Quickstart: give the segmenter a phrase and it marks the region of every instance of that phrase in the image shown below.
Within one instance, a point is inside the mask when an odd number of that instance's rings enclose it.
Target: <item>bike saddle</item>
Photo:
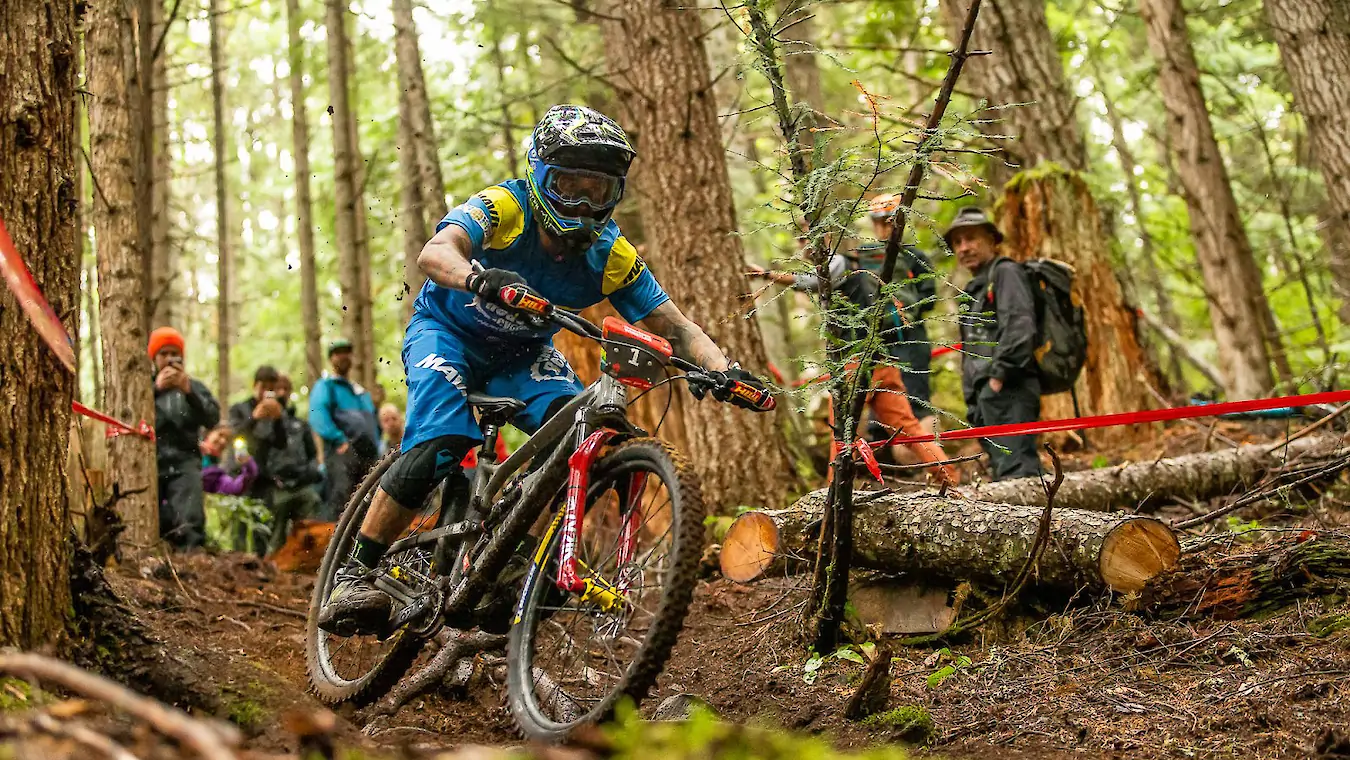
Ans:
[[[526,403],[513,398],[492,396],[479,393],[470,393],[467,398],[469,405],[478,410],[485,421],[490,420],[503,425],[526,407]]]

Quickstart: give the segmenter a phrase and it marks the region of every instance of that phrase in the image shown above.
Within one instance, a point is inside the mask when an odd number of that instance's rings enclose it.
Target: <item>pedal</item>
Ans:
[[[435,596],[429,594],[417,598],[412,604],[404,606],[396,614],[391,617],[386,634],[383,638],[387,638],[406,626],[411,626],[434,608]]]

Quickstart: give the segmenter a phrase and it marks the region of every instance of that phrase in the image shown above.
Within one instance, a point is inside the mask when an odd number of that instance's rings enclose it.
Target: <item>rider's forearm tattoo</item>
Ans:
[[[672,302],[665,302],[643,321],[645,326],[669,340],[676,355],[710,370],[722,371],[728,368],[728,362],[723,353],[698,325],[691,321]]]

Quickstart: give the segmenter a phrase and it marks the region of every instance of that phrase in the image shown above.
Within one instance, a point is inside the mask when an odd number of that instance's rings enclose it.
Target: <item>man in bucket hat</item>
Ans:
[[[962,305],[959,319],[963,344],[962,385],[971,425],[980,426],[1037,421],[1040,414],[1040,382],[1037,375],[1034,355],[1036,328],[1035,301],[1028,277],[1021,266],[1001,254],[1002,233],[985,212],[977,207],[961,208],[943,238],[955,254],[959,264],[974,275],[964,291],[968,298]],[[989,457],[994,480],[1039,475],[1040,466],[1035,435],[980,439]]]

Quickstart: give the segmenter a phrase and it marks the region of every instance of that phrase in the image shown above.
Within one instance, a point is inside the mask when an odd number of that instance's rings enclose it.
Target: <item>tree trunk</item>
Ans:
[[[612,70],[619,72],[620,92],[624,121],[639,132],[642,165],[639,202],[650,250],[652,267],[680,308],[706,331],[728,355],[756,373],[765,372],[767,360],[757,320],[740,318],[735,312],[744,287],[745,263],[740,239],[735,236],[736,221],[724,151],[722,147],[698,11],[676,9],[658,0],[606,2],[602,27]],[[776,504],[792,485],[793,471],[778,413],[753,415],[727,405],[683,399],[682,410],[690,445],[687,451],[716,507],[729,508],[744,504]]]
[[[1199,73],[1179,0],[1140,0],[1140,12],[1146,24],[1149,45],[1159,65],[1159,86],[1169,118],[1168,131],[1189,213],[1191,229],[1209,303],[1210,317],[1226,380],[1226,393],[1230,399],[1261,397],[1272,391],[1270,353],[1260,336],[1266,335],[1262,313],[1267,309],[1253,250],[1243,227],[1199,83]]]
[[[134,182],[137,235],[137,247],[142,257],[142,265],[138,272],[144,281],[140,291],[147,302],[140,312],[144,323],[142,329],[148,335],[150,327],[149,322],[156,306],[155,269],[156,258],[153,246],[153,224],[155,149],[153,70],[154,6],[160,0],[135,0],[135,11],[133,19],[136,29],[132,46],[136,56],[129,70],[131,81],[129,89],[134,109],[131,119],[131,133],[135,139],[133,151],[135,170]]]
[[[306,366],[306,383],[311,389],[322,375],[321,329],[319,319],[313,216],[310,184],[309,139],[304,78],[305,49],[300,34],[301,20],[298,0],[287,0],[288,52],[292,118],[292,131],[296,193],[297,236],[300,255],[302,312]]]
[[[1273,451],[1269,445],[1248,445],[1222,451],[1192,454],[1149,462],[1128,463],[1107,468],[1067,474],[1056,498],[1056,506],[1095,511],[1148,509],[1159,504],[1178,501],[1199,501],[1244,492],[1292,459],[1300,458],[1300,465],[1331,461],[1348,453],[1343,445],[1328,437],[1305,437]],[[975,489],[975,496],[982,500],[1030,506],[1044,506],[1045,493],[1037,478],[1020,478],[981,486]]]
[[[101,0],[92,4],[86,39],[86,75],[91,96],[89,108],[91,165],[96,188],[93,219],[99,272],[98,285],[102,340],[105,412],[133,424],[154,421],[153,391],[146,355],[148,336],[146,329],[145,260],[139,245],[135,185],[137,152],[133,144],[133,95],[128,74],[135,64],[132,21],[126,4],[113,0]],[[108,441],[108,482],[120,485],[122,492],[142,491],[118,502],[118,510],[128,527],[126,538],[134,545],[146,547],[158,540],[158,505],[154,442],[138,436],[119,436]]]
[[[1024,103],[1033,104],[984,113],[981,117],[999,120],[982,128],[988,133],[1014,136],[1012,140],[997,140],[1003,156],[994,158],[989,176],[996,197],[1012,174],[1050,160],[1074,170],[1086,170],[1086,151],[1075,113],[1075,99],[1067,84],[1057,46],[1049,30],[1044,3],[1037,0],[985,0],[970,45],[971,49],[993,50],[993,54],[969,59],[962,73],[964,85],[987,100],[990,106]],[[959,39],[970,0],[940,0],[949,39]]]
[[[154,58],[152,79],[153,103],[154,145],[152,207],[152,296],[154,307],[150,324],[151,328],[164,325],[181,326],[184,293],[179,265],[180,258],[178,248],[171,239],[172,229],[170,204],[172,172],[169,137],[168,85],[166,68],[167,48]],[[163,4],[160,0],[154,0],[153,6],[156,41],[164,32],[165,18]]]
[[[784,78],[794,106],[801,109],[799,117],[803,135],[816,137],[812,130],[827,123],[820,69],[815,53],[816,31],[814,15],[820,10],[805,0],[787,0],[781,3],[782,12],[776,25],[781,31]],[[800,147],[806,157],[807,165],[811,164],[816,139],[804,139]]]
[[[1322,171],[1330,204],[1334,212],[1328,219],[1330,225],[1339,229],[1341,245],[1350,246],[1350,6],[1341,0],[1266,0],[1265,12],[1290,80],[1297,108],[1305,119],[1313,153]],[[1350,250],[1331,248],[1332,274],[1341,296],[1340,316],[1343,324],[1350,324]]]
[[[409,102],[413,142],[417,149],[417,159],[421,182],[420,196],[423,206],[423,216],[429,228],[433,228],[447,213],[445,187],[422,65],[417,32],[413,17],[411,0],[393,0],[396,51],[400,86]],[[515,146],[508,145],[506,149],[512,153]]]
[[[350,102],[348,45],[345,27],[346,7],[344,0],[325,0],[328,50],[329,84],[333,127],[335,224],[339,263],[339,279],[343,302],[343,333],[355,345],[353,376],[363,383],[367,382],[371,357],[366,348],[365,305],[370,301],[368,291],[362,291],[361,247],[358,241],[358,214],[364,211],[358,196],[358,157]]]
[[[231,320],[231,258],[226,169],[228,142],[226,134],[223,107],[223,63],[221,55],[219,0],[210,0],[208,4],[213,122],[212,140],[216,197],[217,267],[217,341],[218,397],[224,408],[228,407],[232,387],[230,354],[232,343]]]
[[[1154,241],[1146,223],[1142,199],[1135,170],[1138,165],[1124,133],[1123,122],[1112,99],[1099,87],[1106,109],[1108,120],[1112,128],[1112,144],[1117,154],[1125,180],[1130,212],[1135,219],[1140,247],[1141,273],[1156,305],[1159,321],[1174,333],[1179,333],[1180,324],[1177,318],[1170,294],[1164,285],[1157,259]],[[1178,354],[1174,348],[1169,347],[1167,372],[1175,390],[1184,391],[1185,383]]]
[[[0,288],[0,444],[0,622],[0,647],[39,648],[60,642],[69,611],[67,484],[63,472],[67,454],[74,381],[46,347],[7,288]],[[79,265],[76,220],[78,197],[71,147],[76,131],[76,74],[79,65],[74,4],[13,0],[0,6],[0,217],[36,283],[57,314],[73,314],[79,307]],[[105,28],[118,29],[109,19]]]
[[[1340,216],[1328,199],[1323,205],[1319,213],[1319,233],[1327,253],[1332,279],[1332,288],[1341,301],[1338,311],[1342,325],[1350,325],[1350,223]]]
[[[500,117],[502,121],[501,130],[504,150],[506,154],[508,175],[519,178],[521,174],[517,142],[514,132],[506,79],[506,66],[501,49],[500,32],[494,24],[492,31],[490,53],[496,72],[497,96],[501,98]]]
[[[428,233],[421,196],[421,180],[411,121],[406,85],[398,104],[398,143],[401,184],[400,191],[400,219],[403,236],[405,290],[403,294],[402,312],[405,323],[411,320],[415,300],[425,280],[418,265],[418,258],[421,250],[428,239]]]
[[[446,214],[445,191],[430,112],[411,0],[393,0],[398,83],[402,94],[399,101],[399,160],[403,182],[402,198],[406,293],[403,308],[405,321],[411,317],[413,303],[425,280],[415,261],[435,226]],[[514,152],[514,146],[508,145],[506,150]]]
[[[1141,378],[1150,379],[1150,365],[1137,338],[1135,313],[1126,304],[1108,257],[1110,242],[1101,229],[1101,215],[1082,176],[1049,163],[1033,171],[1021,173],[1007,184],[1000,209],[1000,225],[1006,236],[1001,250],[1012,259],[1050,258],[1070,264],[1075,270],[1075,287],[1085,309],[1088,338],[1088,360],[1076,386],[1081,415],[1094,415],[1135,411],[1147,407],[1150,399]],[[1070,394],[1057,394],[1044,398],[1042,412],[1048,420],[1075,416]],[[1145,433],[1148,428],[1132,426],[1100,429],[1092,432],[1093,441],[1116,443]]]
[[[918,578],[1005,584],[1014,577],[1031,552],[1044,509],[980,501],[971,501],[926,494],[891,494],[858,505],[854,514],[854,559],[858,566]],[[1156,518],[1108,514],[1070,509],[1055,509],[1051,518],[1050,539],[1030,579],[1040,587],[1072,590],[1085,587],[1131,593],[1176,564],[1181,550],[1173,531]],[[824,491],[816,491],[785,510],[745,513],[732,524],[723,542],[720,560],[724,576],[740,582],[754,580],[781,566],[783,561],[813,555],[825,505]]]

